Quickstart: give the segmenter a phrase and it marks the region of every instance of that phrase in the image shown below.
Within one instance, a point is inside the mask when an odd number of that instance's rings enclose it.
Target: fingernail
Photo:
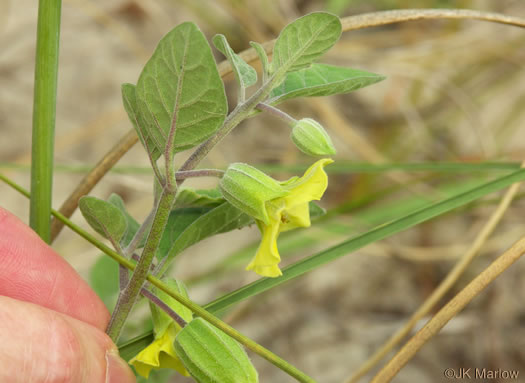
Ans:
[[[106,360],[107,364],[106,371],[106,383],[136,383],[136,378],[128,364],[116,353],[112,351],[106,351]]]

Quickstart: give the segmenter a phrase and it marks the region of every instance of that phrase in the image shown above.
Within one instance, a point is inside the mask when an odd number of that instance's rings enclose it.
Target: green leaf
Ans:
[[[310,218],[313,219],[322,216],[326,214],[326,210],[325,209],[321,207],[313,201],[310,201],[309,204],[309,210]]]
[[[175,208],[192,207],[213,207],[217,206],[221,204],[225,201],[219,189],[194,190],[194,189],[187,188],[179,191],[175,204]]]
[[[332,14],[320,12],[316,12],[304,16],[287,25],[281,32],[274,46],[272,64],[271,62],[272,73],[283,73],[300,70],[307,67],[320,57],[336,43],[340,36],[342,31],[342,26],[338,17]]]
[[[167,228],[172,231],[167,237],[173,240],[169,251],[166,255],[168,258],[165,264],[165,270],[173,258],[192,245],[202,240],[211,236],[247,226],[253,223],[253,219],[229,203],[225,202],[218,206],[213,208],[192,208],[183,210],[194,210],[194,216],[188,211],[187,221],[183,223],[181,218],[177,218],[178,210],[184,209],[178,209],[172,212],[174,219],[171,215],[168,224],[169,227],[171,221],[176,228]],[[187,224],[193,217],[198,217],[189,224]],[[178,235],[177,232],[180,228],[184,228]]]
[[[123,214],[126,220],[127,224],[127,229],[125,233],[121,239],[120,242],[123,247],[127,246],[131,241],[141,225],[127,212],[124,202],[120,196],[114,193],[112,193],[107,201],[119,209]],[[145,237],[143,241],[144,243],[146,238]]]
[[[261,62],[263,73],[265,75],[263,79],[264,83],[270,72],[271,68],[269,62],[268,57],[264,48],[262,45],[256,42],[251,41],[250,44],[255,50],[258,55]]]
[[[136,98],[139,115],[139,124],[144,131],[147,138],[151,138],[157,148],[163,153],[171,128],[175,129],[173,153],[195,146],[210,137],[223,124],[227,111],[227,102],[223,84],[210,47],[204,35],[193,22],[185,22],[176,27],[161,40],[151,58],[146,64],[138,80],[136,90]]]
[[[126,218],[119,208],[108,202],[91,196],[84,196],[79,201],[79,207],[84,217],[90,226],[98,233],[111,240],[114,245],[120,241],[127,229],[127,223]]]
[[[385,77],[380,75],[360,70],[322,64],[313,63],[311,67],[297,71],[288,73],[282,83],[272,90],[268,103],[274,105],[278,104],[289,99],[301,97],[314,97],[348,93],[375,83],[382,81]]]
[[[119,267],[117,262],[103,254],[97,260],[90,270],[89,277],[90,285],[96,293],[102,300],[110,312],[113,310],[117,300],[119,289],[119,280],[118,273]]]
[[[188,208],[180,208],[172,210],[170,213],[166,227],[161,239],[156,255],[158,259],[162,259],[167,255],[174,243],[186,229],[188,227],[201,216],[211,210],[211,207],[192,207]]]
[[[256,83],[257,81],[257,72],[231,49],[225,36],[221,34],[216,34],[212,41],[216,48],[227,58],[231,65],[232,69],[240,88],[244,89]]]
[[[223,233],[244,227],[253,223],[253,219],[229,203],[225,202],[220,205],[212,209],[208,212],[202,215],[184,230],[174,243],[169,256],[173,256],[201,240],[216,234]]]
[[[135,90],[135,85],[127,83],[121,85],[122,98],[124,107],[144,148],[154,163],[159,158],[162,153],[154,144],[142,125],[139,125],[139,118],[137,108]]]
[[[216,313],[240,301],[261,293],[315,269],[327,263],[349,254],[369,244],[386,238],[464,205],[495,191],[502,189],[514,183],[525,180],[525,170],[521,170],[482,185],[470,190],[426,207],[386,224],[381,225],[365,233],[352,238],[312,256],[308,257],[285,268],[281,277],[275,278],[262,278],[222,297],[204,306],[206,310]]]

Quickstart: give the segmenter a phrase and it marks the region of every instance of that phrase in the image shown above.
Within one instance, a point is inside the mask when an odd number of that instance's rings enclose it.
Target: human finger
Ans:
[[[49,246],[40,239],[32,230],[16,217],[4,209],[0,208],[0,273],[0,295],[8,296],[20,300],[37,304],[59,312],[93,325],[100,329],[104,329],[109,321],[109,313],[101,300],[89,286],[68,263]]]
[[[132,383],[136,381],[130,367],[118,355],[116,347],[108,336],[97,328],[68,316],[31,303],[18,301],[8,297],[0,297],[0,337],[2,344],[0,351],[0,382],[21,383]]]

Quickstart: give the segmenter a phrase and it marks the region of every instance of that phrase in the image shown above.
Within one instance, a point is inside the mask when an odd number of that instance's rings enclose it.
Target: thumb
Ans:
[[[24,382],[43,383],[135,383],[135,377],[126,362],[119,358],[117,349],[109,337],[97,328],[68,316],[31,303],[19,301],[8,297],[0,296],[0,337],[2,344],[0,351],[0,381],[5,382],[20,383]]]

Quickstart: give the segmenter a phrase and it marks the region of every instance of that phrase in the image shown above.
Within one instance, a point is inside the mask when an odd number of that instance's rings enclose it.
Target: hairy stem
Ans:
[[[124,250],[124,256],[128,257],[137,249],[146,231],[150,229],[153,220],[155,215],[155,210],[152,210],[148,215],[135,234],[131,241],[128,245]]]
[[[181,317],[163,301],[151,291],[145,288],[141,288],[141,294],[161,309],[167,314],[182,328],[187,324],[183,318]]]
[[[256,109],[266,112],[279,119],[285,122],[289,125],[291,125],[297,122],[297,120],[288,114],[281,110],[268,104],[263,103],[259,103],[258,105],[257,103]]]
[[[152,227],[148,236],[143,252],[137,265],[127,286],[120,295],[106,332],[116,344],[126,320],[134,305],[146,279],[166,225],[170,212],[175,200],[176,194],[176,190],[166,186],[163,190],[162,194],[158,202],[153,220]]]
[[[180,171],[176,172],[176,177],[177,181],[182,180],[187,178],[202,177],[215,177],[220,178],[226,173],[222,170],[216,169],[199,169],[197,170]]]

